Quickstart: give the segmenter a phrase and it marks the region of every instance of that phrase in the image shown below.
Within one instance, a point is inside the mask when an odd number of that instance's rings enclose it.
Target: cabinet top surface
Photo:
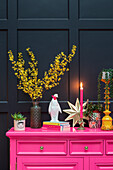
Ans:
[[[26,127],[25,131],[14,131],[14,128],[12,128],[6,133],[6,137],[7,135],[10,139],[10,137],[27,136],[35,136],[33,137],[38,136],[113,136],[113,130],[111,131],[103,131],[99,128],[100,129],[95,129],[87,128],[86,126],[85,130],[77,130],[77,128],[72,128],[72,127],[68,129],[63,131],[50,129],[42,128],[38,129],[34,129],[29,127]]]

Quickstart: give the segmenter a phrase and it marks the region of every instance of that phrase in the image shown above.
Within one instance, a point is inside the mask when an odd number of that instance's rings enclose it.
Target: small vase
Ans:
[[[14,130],[17,131],[24,131],[25,129],[25,120],[14,120]]]
[[[98,111],[94,111],[92,115],[89,119],[89,127],[92,128],[100,128],[100,113]]]
[[[33,128],[41,128],[41,107],[39,106],[39,102],[33,102],[33,106],[31,108],[31,116],[30,127]]]

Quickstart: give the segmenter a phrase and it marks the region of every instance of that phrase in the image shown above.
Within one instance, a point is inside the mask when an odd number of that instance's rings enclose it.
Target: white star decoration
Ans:
[[[70,109],[68,109],[62,110],[65,112],[69,114],[69,115],[65,120],[65,121],[73,119],[73,127],[78,123],[76,122],[80,121],[80,103],[78,98],[77,97],[76,101],[75,105],[74,105],[68,101],[68,106],[69,104]],[[85,109],[84,108],[88,102],[90,100],[86,99],[88,100],[83,104],[83,112],[84,112],[87,110]],[[83,117],[85,119],[89,119],[87,117]]]

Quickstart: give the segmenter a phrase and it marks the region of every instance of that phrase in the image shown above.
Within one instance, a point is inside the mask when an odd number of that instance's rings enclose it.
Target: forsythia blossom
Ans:
[[[32,51],[28,47],[26,50],[28,53],[31,59],[30,63],[29,61],[28,63],[30,67],[26,69],[25,68],[25,60],[24,60],[21,52],[18,53],[18,60],[16,61],[14,60],[14,56],[11,50],[8,52],[9,56],[9,60],[11,61],[13,66],[12,67],[15,72],[15,74],[19,80],[19,84],[17,85],[18,89],[22,89],[25,93],[28,93],[32,100],[34,100],[38,98],[42,98],[42,95],[45,88],[47,90],[59,85],[59,81],[61,80],[61,76],[65,74],[64,73],[65,71],[69,71],[69,68],[67,68],[68,63],[70,63],[75,54],[76,48],[75,44],[74,46],[73,44],[72,53],[67,56],[62,52],[56,56],[54,61],[51,65],[50,63],[50,68],[47,73],[47,71],[45,71],[44,76],[42,79],[38,79],[38,66],[37,68],[38,61],[36,61],[35,56]]]

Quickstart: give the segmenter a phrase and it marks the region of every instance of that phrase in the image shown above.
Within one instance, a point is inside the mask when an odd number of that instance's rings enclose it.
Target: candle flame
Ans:
[[[83,89],[83,83],[81,81],[80,86],[80,88]]]

